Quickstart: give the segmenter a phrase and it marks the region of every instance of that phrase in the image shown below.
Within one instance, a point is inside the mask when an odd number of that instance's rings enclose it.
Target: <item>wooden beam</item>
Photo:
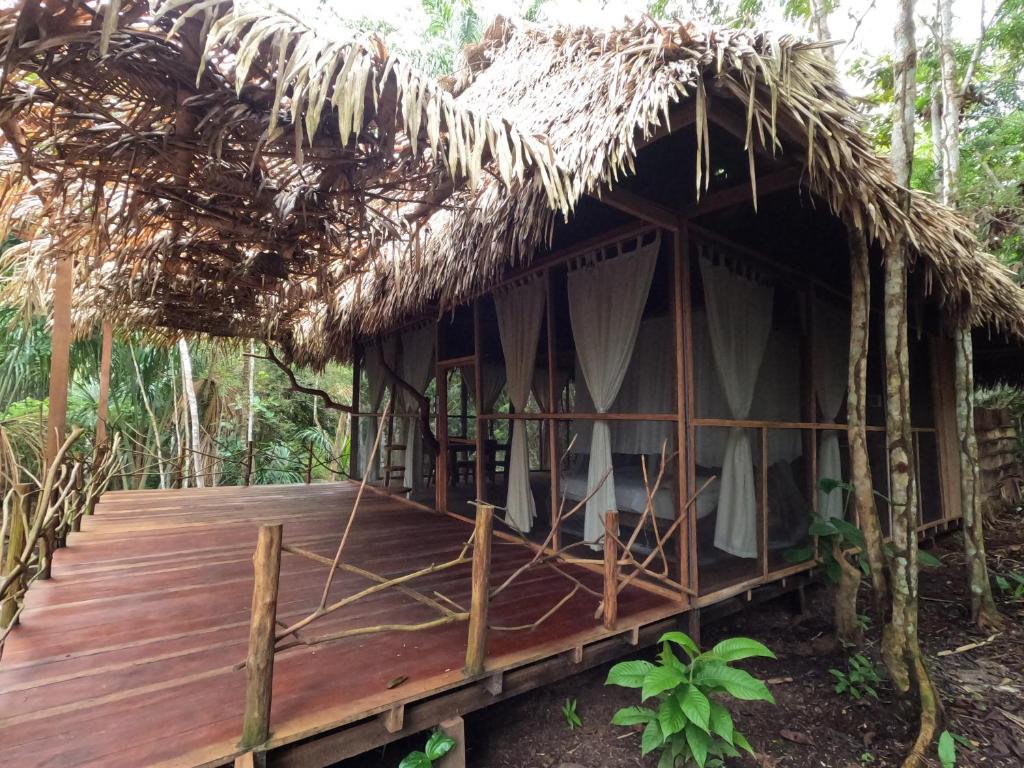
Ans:
[[[690,310],[689,283],[689,262],[687,257],[688,237],[687,223],[683,219],[683,227],[674,235],[673,282],[673,311],[676,384],[677,436],[677,514],[689,516],[687,520],[679,529],[679,580],[682,585],[695,590],[690,577],[690,552],[693,539],[689,518],[691,514],[687,507],[691,491],[689,476],[688,414],[687,401],[688,388],[687,336],[687,320]]]
[[[452,749],[435,763],[436,768],[466,768],[467,764],[466,755],[466,744],[464,719],[457,715],[440,723],[439,730],[455,741]]]
[[[109,416],[109,398],[112,346],[112,327],[110,321],[103,321],[102,329],[101,356],[99,374],[99,389],[97,413],[96,440],[97,446],[104,445],[107,439],[107,424]]]
[[[65,437],[70,365],[69,353],[72,335],[71,318],[71,308],[73,288],[73,257],[69,255],[57,260],[53,298],[53,315],[45,455],[45,464],[50,465]]]
[[[250,749],[265,742],[269,739],[274,656],[276,612],[279,586],[282,534],[282,524],[261,524],[254,559],[254,582],[246,672],[245,709],[240,747]]]
[[[623,187],[619,186],[613,189],[600,190],[594,197],[601,202],[607,205],[644,221],[675,232],[679,226],[679,218],[677,214],[667,207],[643,197]]]
[[[710,193],[688,207],[684,214],[685,217],[702,216],[749,202],[754,206],[754,197],[749,178],[723,190]],[[803,167],[791,166],[764,176],[756,176],[757,199],[759,200],[768,195],[797,187],[803,175]]]
[[[476,521],[473,544],[470,614],[465,671],[468,676],[476,676],[483,672],[487,649],[491,540],[494,508],[488,504],[479,504],[476,511]]]

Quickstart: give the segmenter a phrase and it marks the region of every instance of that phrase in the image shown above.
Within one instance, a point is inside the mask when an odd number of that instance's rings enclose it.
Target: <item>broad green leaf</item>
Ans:
[[[711,707],[709,700],[697,686],[690,684],[676,697],[680,708],[687,718],[704,730],[708,729]]]
[[[839,564],[830,556],[825,559],[823,566],[823,571],[828,581],[833,584],[838,584],[841,574],[841,570]]]
[[[855,525],[841,518],[833,518],[831,521],[833,526],[838,530],[845,542],[859,548],[864,549],[866,545],[862,531]]]
[[[733,743],[734,725],[731,715],[727,709],[718,702],[712,701],[710,704],[710,710],[709,725],[710,731],[717,735],[726,742],[731,745]]]
[[[708,664],[703,666],[694,674],[693,682],[702,686],[710,686],[723,689],[735,698],[743,700],[761,700],[775,703],[774,698],[763,682],[755,678],[746,671],[729,667],[724,664]]]
[[[923,550],[918,550],[918,559],[919,565],[927,567],[942,567],[942,562],[928,552]]]
[[[808,529],[808,533],[813,536],[826,537],[838,535],[838,531],[834,525],[829,521],[820,518],[812,522]]]
[[[628,688],[642,688],[644,678],[656,666],[650,662],[642,660],[633,660],[615,664],[609,671],[605,685],[615,685]]]
[[[653,667],[644,678],[642,686],[642,700],[644,701],[665,691],[674,688],[683,682],[683,676],[678,670],[671,667]]]
[[[665,749],[662,753],[657,764],[657,768],[675,768],[675,758],[671,750]]]
[[[663,666],[669,666],[674,668],[685,674],[688,670],[687,666],[674,654],[668,642],[663,642],[661,650],[659,653],[659,660]]]
[[[430,761],[434,761],[438,760],[450,751],[455,745],[455,741],[450,736],[438,730],[433,732],[429,738],[425,747],[425,751],[426,755]]]
[[[798,564],[813,559],[816,553],[814,547],[809,546],[805,547],[784,550],[783,558],[789,563]]]
[[[734,731],[733,742],[736,746],[748,752],[752,756],[755,754],[753,748],[744,736],[738,731]]]
[[[679,732],[687,725],[687,718],[680,706],[675,697],[667,697],[660,705],[658,711],[658,721],[663,734],[667,737]]]
[[[406,756],[399,764],[399,768],[432,768],[432,763],[429,757],[423,751],[414,751]]]
[[[938,742],[938,755],[943,768],[954,768],[957,759],[955,742],[951,734],[947,731],[943,731]]]
[[[661,635],[660,642],[671,642],[681,647],[687,654],[692,659],[701,653],[697,644],[687,635],[680,631],[671,631]]]
[[[648,723],[642,735],[642,755],[646,755],[662,746],[665,740],[658,722],[656,719]]]
[[[741,660],[752,657],[776,658],[772,651],[760,642],[747,638],[737,637],[724,640],[713,647],[712,654],[723,661],[730,662]]]
[[[710,736],[703,730],[698,727],[693,723],[687,725],[685,733],[688,744],[696,763],[702,768],[706,762],[710,740]]]
[[[626,726],[630,726],[640,724],[646,724],[657,718],[657,714],[652,709],[636,706],[620,709],[616,712],[611,721],[613,725]]]
[[[834,478],[819,478],[817,485],[818,489],[824,493],[829,494],[838,489],[849,492],[853,492],[853,488],[850,484]]]

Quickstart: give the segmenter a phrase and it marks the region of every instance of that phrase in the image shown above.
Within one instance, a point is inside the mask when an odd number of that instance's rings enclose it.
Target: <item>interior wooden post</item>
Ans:
[[[349,460],[348,477],[355,479],[362,479],[363,473],[363,468],[360,462],[362,458],[359,454],[359,446],[361,427],[361,420],[359,416],[361,409],[362,350],[354,341],[353,343],[352,388],[352,409],[349,436]]]
[[[487,646],[490,570],[491,562],[491,543],[493,524],[493,506],[486,504],[478,504],[476,513],[473,545],[471,595],[465,670],[466,676],[476,676],[483,672],[486,658]]]
[[[680,514],[687,514],[687,520],[680,525],[679,536],[680,583],[694,593],[698,591],[698,568],[696,516],[691,509],[687,511],[687,505],[695,488],[695,468],[691,449],[693,438],[691,423],[694,415],[692,345],[692,303],[688,221],[682,220],[674,238],[674,313],[677,390],[677,488]],[[683,594],[688,601],[689,595]]]
[[[767,577],[769,570],[768,535],[768,511],[767,492],[768,470],[768,429],[762,426],[759,430],[759,450],[760,456],[759,467],[757,520],[758,528],[758,557],[761,575]]]
[[[617,511],[610,510],[605,513],[604,523],[605,529],[603,559],[603,570],[604,578],[603,587],[602,618],[603,624],[606,629],[614,629],[617,621],[617,605],[619,565],[618,545],[616,539],[619,528]]]
[[[559,462],[557,434],[558,421],[550,417],[546,422],[548,435],[548,451],[550,482],[550,511],[551,527],[553,531],[552,546],[555,551],[561,550],[561,542],[559,518],[560,514],[558,480]],[[553,303],[553,276],[550,269],[545,269],[546,300],[546,320],[547,332],[546,336],[548,368],[548,409],[552,414],[558,410],[556,400],[557,395],[555,383],[557,366]]]
[[[479,299],[475,299],[473,303],[474,379],[476,426],[475,443],[475,492],[477,501],[484,501],[486,496],[485,473],[486,465],[484,453],[486,442],[487,423],[482,417],[482,399],[483,387],[482,383],[481,332],[481,324]]]
[[[804,422],[818,423],[817,393],[815,387],[819,366],[824,363],[815,357],[815,337],[818,332],[816,325],[814,308],[816,299],[814,284],[809,280],[806,291],[808,299],[806,321],[807,332],[801,335],[800,345],[801,367],[801,417]],[[820,432],[812,429],[801,433],[805,456],[809,459],[805,467],[805,491],[810,509],[817,511],[817,445]]]
[[[109,396],[112,350],[112,324],[108,321],[103,321],[102,328],[101,355],[99,373],[99,386],[96,433],[95,439],[97,447],[105,444],[107,439],[107,423],[109,416]]]
[[[250,749],[265,742],[269,738],[274,656],[276,613],[279,585],[282,533],[282,524],[268,524],[260,526],[255,554],[253,559],[255,576],[252,600],[249,641],[246,668],[245,709],[240,747]]]
[[[440,352],[443,340],[443,323],[439,322],[436,327],[435,360],[436,422],[436,435],[438,442],[438,453],[435,460],[435,501],[436,509],[443,512],[447,511],[448,467],[449,452],[448,435],[448,380],[449,368],[440,365]]]
[[[44,458],[47,466],[52,462],[65,436],[69,378],[69,356],[72,333],[71,322],[71,308],[73,288],[73,257],[68,255],[57,260],[53,297],[53,317],[45,451]]]

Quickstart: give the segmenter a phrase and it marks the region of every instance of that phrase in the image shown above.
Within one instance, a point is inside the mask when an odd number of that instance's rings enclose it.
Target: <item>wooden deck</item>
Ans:
[[[284,522],[284,543],[331,556],[354,502],[357,486],[349,482],[318,485],[108,493],[82,528],[55,556],[52,579],[32,586],[20,626],[10,635],[0,663],[0,752],[5,768],[96,766],[114,767],[220,765],[238,754],[245,673],[235,667],[245,657],[252,584],[251,559],[260,522]],[[316,647],[296,647],[278,654],[275,668],[271,746],[289,744],[468,683],[462,672],[466,641],[465,622],[429,630],[359,636]],[[466,522],[370,492],[364,498],[346,550],[346,561],[386,577],[454,558],[472,530]],[[609,636],[593,618],[596,599],[581,592],[535,631],[490,632],[487,670],[515,669]],[[492,625],[531,624],[566,594],[568,581],[546,568],[531,571],[491,603]],[[315,623],[318,632],[390,622],[418,622],[437,616],[431,609],[392,589],[367,598]],[[327,568],[306,558],[283,554],[278,619],[287,623],[305,615],[318,603]],[[618,632],[645,625],[680,611],[680,604],[632,585],[620,596]],[[412,585],[429,595],[434,589],[461,603],[469,602],[469,565],[421,578]],[[531,555],[521,543],[495,541],[491,583],[502,580]],[[347,572],[336,577],[332,599],[365,588],[371,582]],[[573,573],[600,591],[600,576],[576,567]],[[391,690],[386,685],[400,676],[408,679]]]

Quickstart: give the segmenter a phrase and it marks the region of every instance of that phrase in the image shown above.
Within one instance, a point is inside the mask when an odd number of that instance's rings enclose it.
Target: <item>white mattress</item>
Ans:
[[[641,468],[637,466],[615,468],[614,473],[616,504],[619,510],[642,514],[647,504],[647,490],[643,482],[643,476]],[[587,470],[585,466],[560,477],[559,487],[563,497],[570,501],[579,501],[586,497],[588,490]],[[676,515],[677,502],[674,491],[663,484],[654,495],[654,512],[659,519],[674,520]],[[696,504],[698,517],[702,518],[716,510],[720,485],[717,480],[699,496]],[[698,476],[697,481],[698,488],[705,482],[706,477]],[[649,481],[653,484],[655,476],[649,469]]]

